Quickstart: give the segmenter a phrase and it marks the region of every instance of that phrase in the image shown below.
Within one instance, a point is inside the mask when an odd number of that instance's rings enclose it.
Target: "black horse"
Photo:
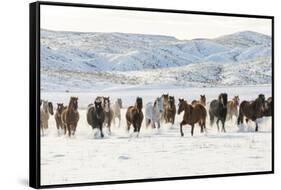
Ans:
[[[100,131],[102,139],[104,136],[102,129],[105,118],[105,114],[102,106],[102,102],[101,101],[97,99],[94,104],[95,105],[91,104],[88,106],[87,115],[87,120],[88,124],[92,126],[93,129],[98,128]]]
[[[219,121],[221,121],[222,125],[222,129],[220,129],[224,132],[226,132],[225,128],[225,124],[227,112],[227,102],[228,97],[226,93],[221,93],[218,97],[218,99],[216,100],[211,101],[209,111],[210,121],[211,125],[213,125],[215,117],[217,118],[216,124],[219,132]]]
[[[265,106],[265,96],[262,94],[261,94],[253,101],[245,101],[241,102],[239,110],[239,114],[237,122],[238,124],[243,123],[244,117],[246,117],[247,124],[249,119],[255,122],[256,124],[255,132],[256,131],[258,131],[258,123],[255,121],[259,118],[261,118],[264,116]]]

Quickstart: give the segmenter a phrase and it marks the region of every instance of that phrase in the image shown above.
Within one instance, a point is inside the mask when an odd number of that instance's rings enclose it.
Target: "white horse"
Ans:
[[[158,126],[156,127],[160,128],[160,124],[161,116],[164,110],[163,106],[163,102],[162,98],[159,97],[158,96],[154,102],[155,103],[150,102],[146,104],[145,113],[146,122],[146,126],[147,128],[150,123],[154,129],[155,128],[155,124],[156,122]]]
[[[115,118],[118,118],[119,122],[118,123],[118,127],[120,127],[121,121],[121,115],[122,101],[119,97],[115,102],[113,106],[112,105],[113,115],[113,123],[115,126]]]
[[[49,114],[53,115],[53,107],[52,103],[44,100],[42,100],[42,105],[40,107],[40,127],[43,137],[44,135],[44,130],[48,128],[48,121],[50,116]]]

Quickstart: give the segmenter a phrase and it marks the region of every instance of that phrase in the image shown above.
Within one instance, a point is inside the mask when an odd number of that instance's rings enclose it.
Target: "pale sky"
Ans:
[[[210,38],[220,37],[219,36],[247,30],[258,32],[271,36],[271,19],[244,18],[240,17],[211,16],[207,15],[182,14],[174,13],[146,12],[141,11],[119,10],[114,10],[95,8],[67,7],[63,6],[57,6],[41,5],[41,28],[60,31],[96,32],[117,32],[128,33],[149,34],[173,36],[179,39]]]

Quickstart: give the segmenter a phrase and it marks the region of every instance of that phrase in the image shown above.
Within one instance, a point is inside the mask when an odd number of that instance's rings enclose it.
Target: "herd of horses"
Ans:
[[[191,125],[191,135],[193,136],[195,123],[199,125],[202,133],[206,130],[207,109],[206,108],[206,95],[200,95],[199,100],[193,100],[190,105],[185,99],[181,98],[178,99],[178,106],[176,106],[175,97],[168,94],[164,94],[160,97],[158,97],[152,102],[148,102],[143,113],[143,101],[141,97],[136,97],[135,104],[128,107],[125,116],[128,132],[132,126],[137,135],[139,134],[144,118],[146,127],[150,126],[153,128],[160,128],[162,122],[174,124],[176,113],[180,114],[184,112],[182,120],[180,123],[180,132],[181,136],[184,136],[182,127],[185,125]],[[209,104],[209,108],[208,112],[211,126],[216,122],[218,131],[226,132],[225,127],[225,122],[236,116],[238,125],[244,122],[244,117],[247,124],[249,120],[255,122],[255,131],[258,131],[258,124],[257,119],[267,116],[272,116],[273,104],[271,96],[267,100],[263,94],[259,94],[255,100],[249,101],[245,100],[240,103],[239,96],[234,96],[232,99],[228,100],[228,95],[225,93],[220,93],[217,99],[212,100]],[[93,103],[89,104],[88,106],[86,115],[88,124],[94,129],[99,129],[101,137],[104,137],[103,128],[107,127],[110,134],[111,132],[111,123],[115,124],[115,119],[118,118],[118,125],[120,128],[121,118],[122,100],[119,98],[112,104],[109,97],[98,96]],[[75,133],[79,119],[78,102],[78,97],[70,97],[68,106],[65,106],[61,103],[57,103],[57,107],[55,115],[56,126],[58,130],[64,130],[64,134],[75,135]],[[40,107],[40,126],[42,135],[44,135],[44,130],[48,128],[48,122],[50,115],[54,114],[52,103],[45,100],[41,100]]]

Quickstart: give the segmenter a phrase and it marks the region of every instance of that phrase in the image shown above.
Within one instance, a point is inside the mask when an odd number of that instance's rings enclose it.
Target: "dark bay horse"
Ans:
[[[214,100],[211,101],[209,111],[210,120],[210,124],[213,125],[215,117],[217,118],[216,124],[219,132],[219,121],[221,121],[222,125],[222,129],[220,129],[224,132],[226,132],[225,128],[225,124],[227,113],[227,102],[228,97],[226,93],[221,93],[218,97],[218,99]]]
[[[69,105],[63,110],[62,115],[62,120],[64,127],[65,131],[64,132],[66,135],[66,129],[68,132],[69,138],[71,135],[75,135],[75,133],[79,119],[78,104],[78,97],[70,97]]]
[[[56,126],[58,131],[58,136],[59,134],[59,130],[61,130],[59,129],[64,130],[64,128],[62,120],[62,113],[65,107],[64,108],[63,103],[57,103],[57,107],[55,115]]]
[[[265,104],[265,96],[262,94],[261,94],[253,101],[245,101],[241,102],[239,110],[239,114],[237,122],[238,124],[243,123],[244,117],[246,118],[246,122],[248,123],[248,120],[251,120],[255,122],[256,126],[255,131],[258,131],[258,124],[256,120],[259,118],[261,118],[264,116]]]
[[[138,132],[138,134],[139,134],[143,119],[144,118],[142,110],[143,106],[142,98],[137,96],[136,101],[134,106],[129,106],[126,113],[127,128],[128,132],[130,130],[130,126],[133,125],[134,129],[134,132]]]
[[[180,114],[183,110],[184,112],[184,114],[183,119],[180,124],[180,130],[181,136],[184,136],[183,129],[182,131],[182,126],[187,124],[191,125],[191,136],[193,136],[194,130],[194,126],[197,122],[200,125],[201,129],[201,133],[204,132],[204,128],[206,131],[206,122],[207,112],[205,108],[202,104],[197,104],[193,106],[189,104],[183,99],[179,99],[179,103],[178,114]]]
[[[165,115],[165,121],[166,123],[170,122],[170,123],[174,124],[175,120],[176,110],[175,100],[174,96],[169,96],[168,99],[168,103],[165,107],[164,109]]]
[[[88,105],[87,114],[87,120],[88,124],[92,127],[92,129],[98,128],[99,129],[101,134],[101,138],[105,137],[104,136],[103,131],[102,132],[103,125],[105,118],[105,114],[103,109],[102,102],[100,100],[96,99],[93,106],[93,104]]]

